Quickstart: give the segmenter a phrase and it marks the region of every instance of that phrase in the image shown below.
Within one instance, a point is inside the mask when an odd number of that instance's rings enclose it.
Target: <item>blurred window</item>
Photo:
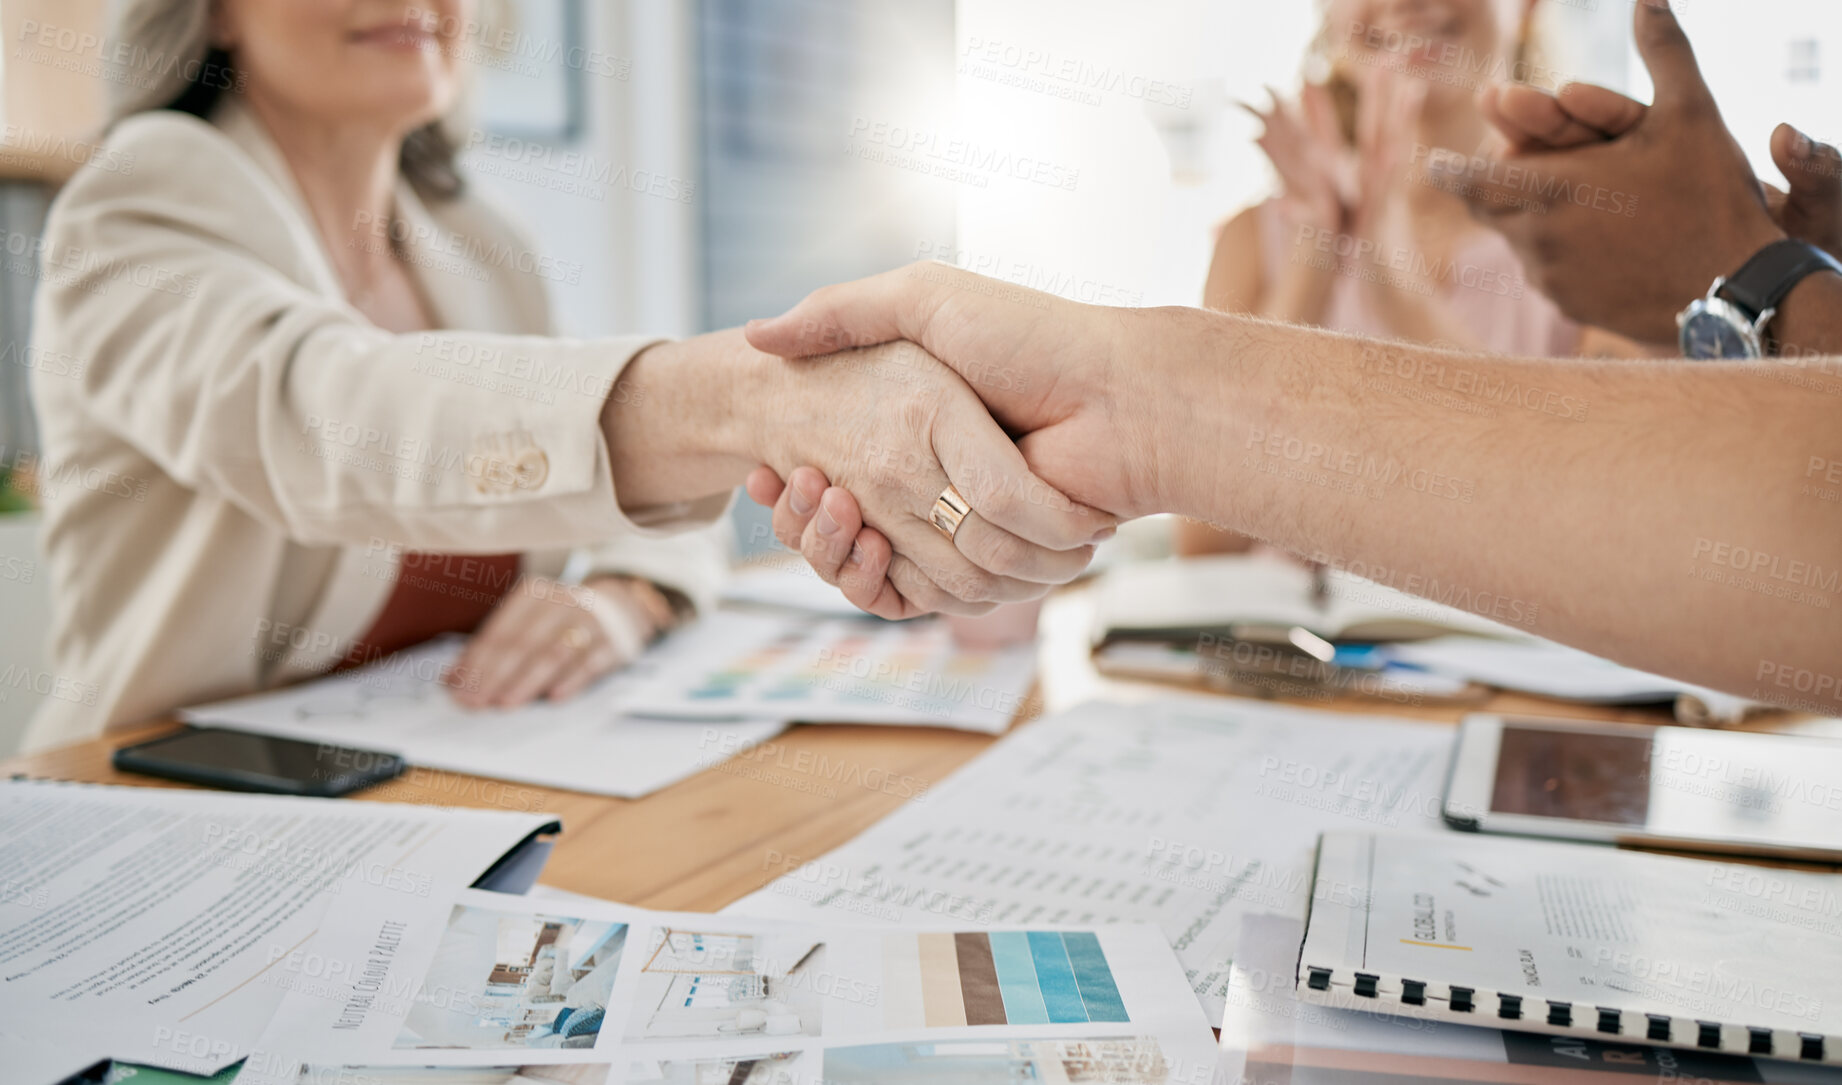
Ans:
[[[909,103],[950,101],[953,90],[953,3],[949,0],[702,0],[698,21],[701,96],[703,326],[713,330],[781,311],[818,286],[871,274],[912,261],[920,239],[953,240],[954,205],[950,187],[886,162],[867,161],[850,153],[854,135],[872,124],[911,124]]]

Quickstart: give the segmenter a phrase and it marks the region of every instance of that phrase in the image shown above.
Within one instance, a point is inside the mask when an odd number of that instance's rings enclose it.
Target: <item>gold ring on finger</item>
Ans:
[[[972,511],[970,505],[953,485],[949,484],[936,499],[930,511],[929,521],[950,540],[954,539],[958,530],[966,517]]]

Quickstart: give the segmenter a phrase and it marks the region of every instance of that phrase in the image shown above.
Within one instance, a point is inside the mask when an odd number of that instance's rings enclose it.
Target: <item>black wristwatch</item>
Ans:
[[[1798,240],[1784,239],[1765,246],[1732,275],[1715,279],[1706,296],[1693,302],[1677,316],[1681,351],[1687,358],[1701,360],[1739,360],[1763,358],[1767,353],[1766,327],[1787,295],[1805,278],[1822,270],[1842,274],[1842,264],[1823,250]]]

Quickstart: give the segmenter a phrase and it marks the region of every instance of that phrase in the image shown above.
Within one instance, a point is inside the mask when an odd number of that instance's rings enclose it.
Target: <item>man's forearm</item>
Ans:
[[[1157,469],[1163,507],[1261,537],[1368,577],[1646,668],[1770,697],[1783,693],[1774,676],[1808,674],[1798,693],[1829,709],[1842,705],[1835,674],[1842,638],[1842,511],[1826,478],[1842,449],[1842,369],[1791,375],[1781,367],[1499,359],[1378,342],[1193,311],[1153,310],[1141,316],[1156,404],[1142,424],[1166,445]],[[1806,386],[1807,380],[1827,381],[1828,396]]]
[[[735,488],[760,460],[755,452],[757,425],[768,414],[761,400],[774,369],[770,359],[749,347],[737,329],[649,347],[629,363],[602,411],[602,429],[612,463],[615,491],[623,508],[635,509],[690,500]]]

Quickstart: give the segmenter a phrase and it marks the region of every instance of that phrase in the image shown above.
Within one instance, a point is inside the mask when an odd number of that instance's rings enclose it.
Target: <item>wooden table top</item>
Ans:
[[[990,736],[936,728],[803,724],[756,748],[642,799],[629,800],[494,781],[419,768],[361,794],[360,799],[548,812],[566,825],[541,880],[562,889],[654,908],[714,911],[772,881],[801,860],[813,858],[851,839],[925,786],[929,790],[996,740]],[[1077,587],[1048,600],[1041,622],[1040,704],[1049,713],[1097,696],[1132,701],[1171,694],[1171,686],[1105,679],[1089,663],[1086,635],[1092,612],[1091,590]],[[172,721],[0,762],[0,774],[146,786],[182,786],[116,772],[109,763],[113,749],[177,727]],[[1470,711],[1486,711],[1667,723],[1656,710],[1606,709],[1501,693],[1480,706],[1405,706],[1357,698],[1310,702],[1310,708],[1455,721]]]

